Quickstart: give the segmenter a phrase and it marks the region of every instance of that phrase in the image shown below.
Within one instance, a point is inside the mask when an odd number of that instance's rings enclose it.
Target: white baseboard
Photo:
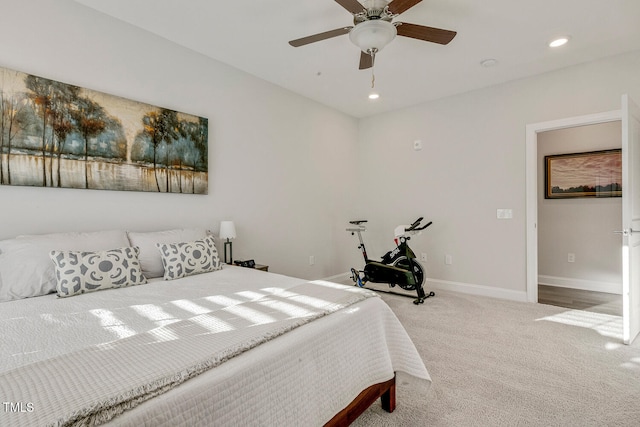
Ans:
[[[538,282],[539,284],[559,287],[586,290],[616,294],[622,294],[622,283],[603,282],[580,279],[561,277],[542,275],[538,275]]]
[[[527,302],[527,291],[516,291],[481,285],[456,282],[427,278],[425,281],[425,293],[434,290],[448,290],[467,294],[491,297],[517,301]],[[324,280],[344,283],[344,281],[350,281],[350,273],[347,272],[322,279]]]
[[[448,281],[426,278],[426,291],[434,289],[448,290],[467,294],[491,297],[509,300],[525,302],[527,301],[527,291],[517,291],[475,284]]]

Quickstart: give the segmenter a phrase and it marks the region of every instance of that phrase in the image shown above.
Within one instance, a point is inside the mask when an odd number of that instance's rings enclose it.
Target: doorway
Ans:
[[[622,197],[574,197],[549,199],[544,197],[546,180],[545,156],[549,156],[597,152],[620,149],[622,140],[622,121],[609,121],[595,124],[588,124],[538,132],[537,136],[538,238],[538,302],[569,308],[622,316],[622,254],[620,250],[620,237],[611,231],[622,229]],[[621,176],[610,177],[616,184],[622,184]]]
[[[621,110],[612,111],[527,125],[526,130],[526,196],[527,230],[527,298],[529,302],[538,302],[538,285],[539,281],[538,266],[538,165],[538,133],[581,126],[618,121],[622,119]]]

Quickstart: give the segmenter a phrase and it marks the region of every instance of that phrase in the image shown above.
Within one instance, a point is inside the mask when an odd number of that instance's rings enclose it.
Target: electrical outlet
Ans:
[[[446,256],[445,254],[445,264],[448,265],[452,265],[452,256],[447,254]]]
[[[570,263],[574,263],[575,261],[575,253],[568,253],[567,261]]]
[[[427,257],[427,253],[422,252],[420,257],[421,261],[426,262],[427,262],[428,258]]]
[[[309,255],[309,265],[314,265],[315,263],[315,256],[311,255],[310,257]]]

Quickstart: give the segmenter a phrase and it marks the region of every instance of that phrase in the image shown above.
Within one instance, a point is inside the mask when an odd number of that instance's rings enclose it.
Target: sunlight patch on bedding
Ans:
[[[331,282],[323,280],[316,280],[309,282],[317,285],[341,290],[354,293],[373,292],[353,285],[348,285]]]
[[[212,315],[205,314],[203,315],[197,316],[190,319],[191,321],[208,330],[215,333],[225,332],[230,331],[235,329],[232,325]]]
[[[211,309],[204,307],[189,300],[176,300],[171,302],[172,304],[188,312],[199,315],[199,314],[203,314],[211,312]]]
[[[90,313],[98,318],[102,327],[106,330],[116,335],[116,337],[120,339],[135,335],[136,333],[133,329],[129,328],[126,324],[117,318],[111,311],[103,309],[94,309],[89,311]]]
[[[157,328],[149,331],[150,334],[157,338],[158,341],[161,342],[170,341],[179,339],[179,337],[172,331],[166,328]]]
[[[325,307],[328,301],[321,299],[309,296],[305,296],[300,294],[288,291],[282,291],[277,293],[277,296],[289,299],[293,301],[317,308],[321,308]]]
[[[286,302],[268,299],[269,300],[259,301],[258,303],[264,306],[281,312],[293,318],[304,317],[313,314],[313,311]]]
[[[358,289],[353,286],[349,286],[323,280],[316,280],[309,282],[318,285],[336,289],[349,290],[352,288],[356,289]]]
[[[238,305],[225,308],[224,311],[231,313],[247,320],[251,322],[255,325],[265,324],[275,322],[276,319],[266,314],[251,308]]]
[[[141,316],[153,321],[156,325],[161,326],[167,325],[179,321],[175,316],[168,313],[165,310],[158,306],[153,304],[146,304],[142,305],[137,305],[131,306],[133,310],[137,312]]]
[[[264,297],[266,294],[261,293],[253,291],[240,291],[242,292],[237,292],[234,294],[244,298],[245,298],[250,301],[258,299]]]
[[[66,322],[64,322],[60,319],[56,318],[52,313],[45,313],[40,315],[40,318],[44,320],[44,321],[53,325],[65,325]]]
[[[267,293],[268,294],[279,294],[279,293],[284,291],[284,288],[273,287],[269,287],[267,288],[263,288],[259,290]]]
[[[359,307],[354,307],[353,306],[343,309],[343,313],[344,312],[348,314],[352,314],[357,312],[361,310]]]
[[[214,296],[209,296],[204,298],[207,300],[223,307],[226,307],[234,305],[240,304],[243,302],[242,301],[222,295],[218,295]]]
[[[306,296],[300,295],[295,295],[290,297],[290,299],[296,302],[308,305],[313,307],[320,308],[326,307],[326,305],[331,302],[325,300],[313,297]]]
[[[574,326],[591,329],[604,336],[610,337],[622,340],[622,317],[611,315],[578,310],[570,310],[558,314],[537,319],[535,321],[549,321]]]

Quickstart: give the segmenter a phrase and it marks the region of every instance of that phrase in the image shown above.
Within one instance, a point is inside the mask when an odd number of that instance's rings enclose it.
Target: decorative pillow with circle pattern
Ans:
[[[155,244],[160,252],[164,269],[164,280],[171,280],[197,274],[219,270],[222,268],[213,237],[209,236],[203,239],[190,242],[164,244],[162,243]]]
[[[139,251],[138,247],[125,247],[117,249],[96,252],[62,251],[51,251],[50,256],[55,266],[56,284],[57,293],[59,297],[67,297],[98,290],[123,287],[148,283],[142,272],[138,258]]]

